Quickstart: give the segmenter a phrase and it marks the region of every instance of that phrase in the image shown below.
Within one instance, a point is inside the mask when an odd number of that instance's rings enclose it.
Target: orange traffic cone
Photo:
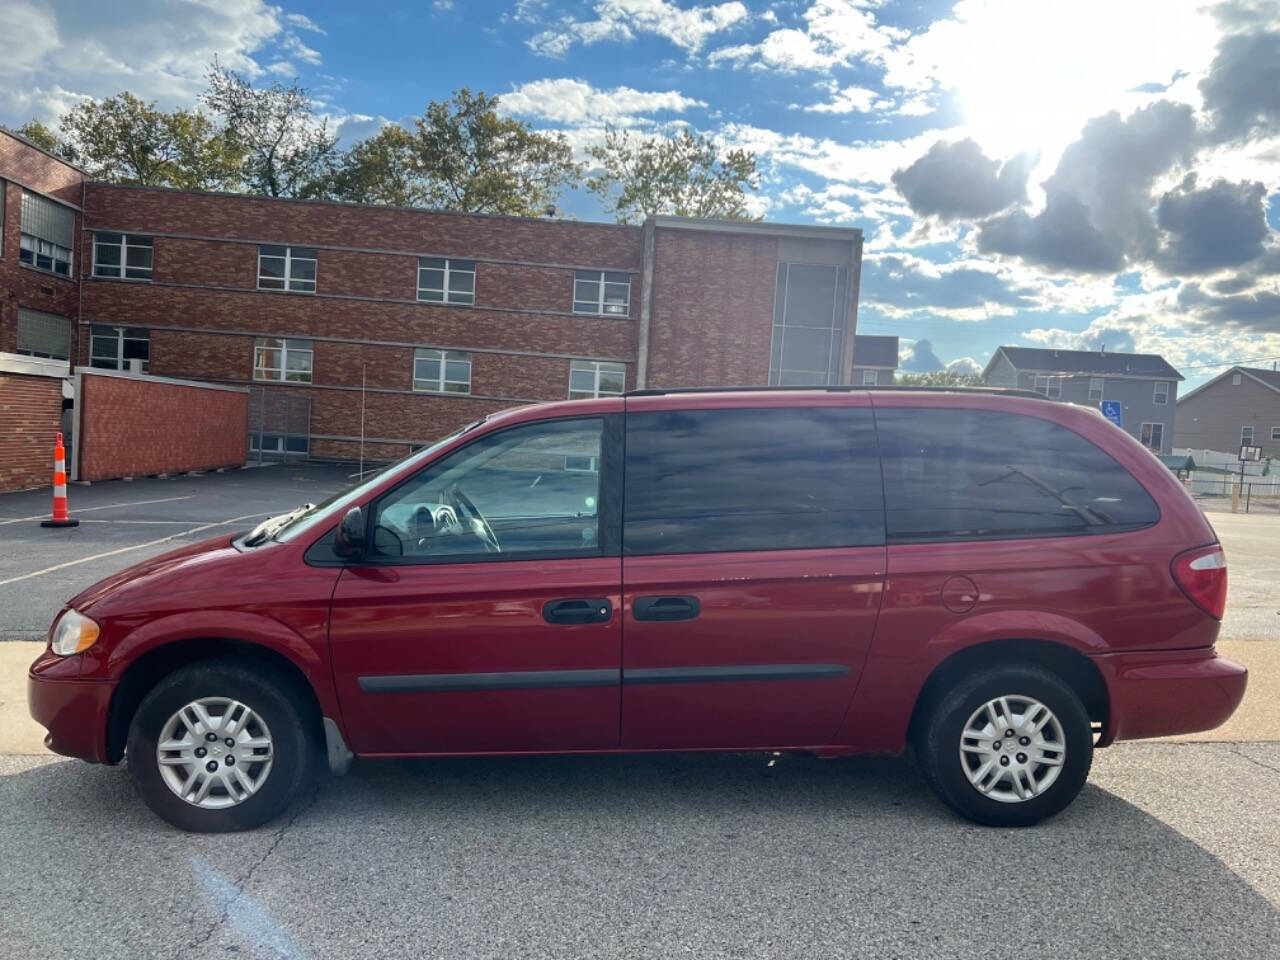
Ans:
[[[62,433],[57,433],[54,455],[53,499],[51,519],[40,522],[42,527],[77,527],[80,521],[70,518],[68,511],[66,486],[65,453]]]

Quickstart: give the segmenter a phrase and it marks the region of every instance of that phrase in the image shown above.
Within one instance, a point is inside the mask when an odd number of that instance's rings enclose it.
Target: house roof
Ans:
[[[1001,352],[1018,371],[1063,374],[1084,374],[1098,376],[1124,376],[1144,378],[1184,380],[1183,376],[1159,355],[1025,347],[999,346],[984,374],[988,373]]]
[[[896,369],[898,365],[899,345],[899,337],[893,336],[854,335],[854,367],[872,367]]]
[[[1178,404],[1223,381],[1229,376],[1236,374],[1247,376],[1280,394],[1280,371],[1265,369],[1243,367],[1238,365],[1231,367],[1222,373],[1197,387],[1178,399]]]

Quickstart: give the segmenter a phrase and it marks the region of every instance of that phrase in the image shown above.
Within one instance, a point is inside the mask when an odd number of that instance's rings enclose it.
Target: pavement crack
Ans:
[[[257,872],[272,856],[287,834],[301,817],[309,811],[317,802],[323,785],[318,783],[309,797],[274,834],[265,851],[248,868],[244,873],[232,882],[233,892],[226,900],[218,916],[203,933],[187,942],[178,953],[178,957],[190,956],[201,953],[200,949],[209,943],[217,931],[228,921],[235,906],[244,895],[247,887]]]
[[[1240,750],[1238,745],[1232,745],[1231,752],[1258,766],[1280,775],[1280,767],[1277,767],[1249,755]]]

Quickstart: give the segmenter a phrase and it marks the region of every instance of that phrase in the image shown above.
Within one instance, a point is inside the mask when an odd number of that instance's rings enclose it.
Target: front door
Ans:
[[[623,546],[624,631],[622,741],[627,748],[761,748],[819,746],[832,743],[860,677],[880,608],[885,572],[883,498],[874,422],[864,396],[832,395],[811,406],[751,408],[749,398],[703,402],[706,409],[688,409],[699,401],[686,397],[628,398]]]
[[[335,678],[353,750],[363,754],[556,751],[606,749],[618,746],[621,627],[617,492],[620,415],[528,423],[489,433],[413,475],[370,505],[370,548],[365,562],[344,568],[333,595],[330,637]]]

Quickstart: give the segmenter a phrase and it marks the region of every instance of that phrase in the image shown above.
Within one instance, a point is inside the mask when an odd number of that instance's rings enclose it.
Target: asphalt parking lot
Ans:
[[[1280,555],[1280,519],[1212,514],[1229,554],[1232,584],[1222,649],[1252,667],[1251,689],[1237,718],[1202,741],[1123,744],[1098,753],[1090,783],[1075,804],[1052,822],[1022,832],[982,829],[953,817],[928,794],[909,757],[846,759],[705,755],[360,763],[348,778],[324,780],[284,818],[253,833],[215,837],[179,834],[151,815],[134,795],[125,769],[92,766],[15,746],[23,670],[37,644],[0,643],[0,777],[0,957],[628,957],[1276,957],[1280,940],[1280,664],[1280,608],[1272,575]],[[42,531],[34,519],[48,509],[48,491],[0,496],[0,637],[20,640],[38,636],[67,597],[115,569],[189,541],[230,532],[344,486],[351,469],[307,464],[71,488],[76,530]]]

